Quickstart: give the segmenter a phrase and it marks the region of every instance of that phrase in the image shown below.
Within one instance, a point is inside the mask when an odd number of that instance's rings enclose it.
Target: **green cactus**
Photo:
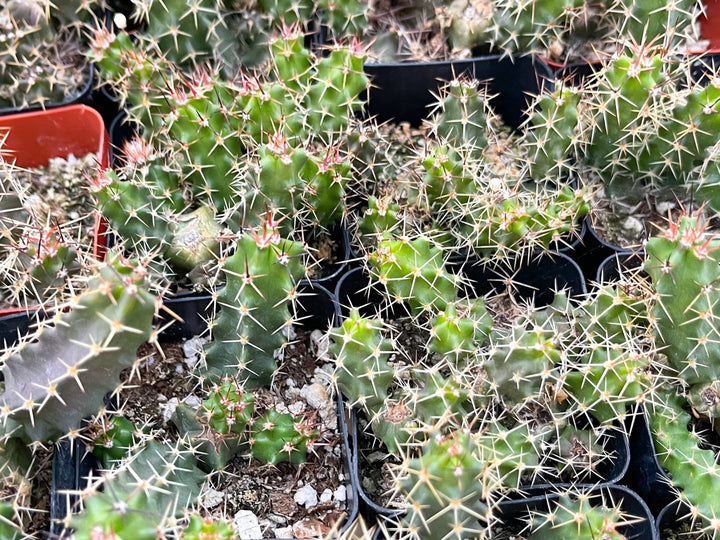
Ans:
[[[676,377],[693,392],[693,386],[717,380],[719,376],[715,343],[719,340],[717,321],[717,282],[720,271],[717,266],[720,260],[719,241],[705,235],[706,224],[696,214],[691,216],[686,215],[679,217],[677,222],[671,221],[663,234],[650,239],[646,248],[649,255],[644,267],[651,277],[656,295],[652,313],[658,345],[666,356],[670,367],[677,373]]]
[[[305,463],[307,452],[318,437],[317,429],[305,418],[299,418],[287,413],[279,413],[274,409],[270,409],[262,416],[253,421],[249,442],[252,456],[264,463],[275,465],[285,461],[295,464]]]
[[[91,438],[90,443],[93,455],[98,459],[103,468],[108,469],[112,467],[113,463],[118,462],[127,456],[129,451],[142,436],[144,431],[142,428],[138,429],[131,421],[122,416],[113,416],[109,418],[101,417],[93,421],[87,428]]]
[[[374,252],[370,254],[371,272],[372,277],[387,288],[390,299],[395,302],[407,302],[414,317],[425,312],[435,313],[446,309],[457,297],[461,277],[457,274],[450,274],[444,267],[444,251],[426,235],[415,238],[404,236],[398,239],[390,239],[381,241]]]
[[[492,46],[508,53],[517,52],[545,53],[549,50],[554,50],[567,41],[574,28],[581,25],[585,0],[545,0],[529,2],[521,0],[493,0],[493,24],[490,29]]]
[[[62,305],[49,321],[40,323],[37,330],[4,353],[2,361],[5,386],[0,398],[2,405],[2,431],[27,442],[55,440],[78,428],[82,418],[96,412],[102,407],[104,395],[118,387],[120,371],[136,363],[135,351],[139,345],[150,338],[152,321],[155,310],[155,298],[148,291],[148,281],[144,269],[112,255],[107,263],[99,266],[84,291],[69,304],[70,310],[64,313]]]
[[[670,48],[678,45],[692,33],[693,20],[696,16],[694,10],[697,4],[694,0],[680,0],[670,3],[658,0],[618,0],[610,4],[609,14],[616,26],[615,32],[626,39],[639,43],[661,45],[665,48]]]
[[[702,432],[695,428],[688,428],[692,417],[685,409],[685,400],[671,388],[664,390],[656,401],[654,409],[648,416],[655,449],[660,465],[671,474],[673,486],[679,490],[678,499],[686,504],[692,513],[702,524],[702,529],[713,536],[717,531],[716,517],[719,511],[717,499],[713,495],[717,481],[717,459],[714,451],[706,446]]]
[[[350,401],[351,406],[359,406],[371,417],[377,414],[387,399],[388,390],[395,379],[395,370],[388,365],[387,361],[394,352],[393,342],[382,335],[383,325],[382,320],[362,318],[357,310],[352,310],[339,328],[331,330],[329,352],[335,359],[335,379],[339,389]]]
[[[573,493],[571,494],[561,494],[559,498],[548,501],[547,511],[533,511],[529,527],[531,534],[527,537],[532,540],[548,539],[559,540],[603,538],[609,540],[625,540],[626,536],[621,532],[623,527],[631,523],[633,518],[625,514],[616,503],[612,506],[594,505],[586,493]]]
[[[481,498],[484,493],[483,465],[475,456],[475,443],[467,434],[457,431],[446,436],[428,440],[423,446],[421,455],[416,458],[408,459],[399,472],[398,487],[405,496],[408,507],[400,525],[412,537],[441,538],[465,538],[482,536],[487,525],[487,507]]]
[[[440,89],[437,103],[429,121],[434,134],[439,140],[456,145],[468,144],[481,150],[488,145],[487,130],[497,131],[499,120],[494,114],[490,106],[486,88],[481,86],[479,81],[462,76],[454,79]]]
[[[238,241],[235,253],[226,259],[221,269],[226,281],[224,286],[217,293],[216,303],[219,312],[211,323],[212,340],[204,349],[206,362],[205,373],[212,378],[233,376],[250,387],[269,384],[277,368],[273,353],[287,342],[282,330],[293,321],[290,309],[297,297],[297,282],[305,275],[305,247],[300,243],[282,239],[278,230],[278,223],[269,213],[265,223],[259,230],[245,233]]]
[[[186,507],[192,505],[199,495],[206,476],[196,466],[194,449],[184,447],[182,441],[175,444],[161,442],[151,438],[139,442],[126,459],[116,467],[104,473],[102,477],[82,492],[82,511],[70,516],[69,523],[74,530],[73,537],[79,540],[88,540],[102,536],[112,535],[141,540],[155,540],[158,535],[176,530],[176,518],[182,516]]]
[[[182,533],[181,540],[233,540],[237,538],[231,525],[225,521],[209,518],[203,518],[196,514],[190,516],[189,524]]]
[[[23,108],[36,107],[43,108],[47,105],[61,103],[71,96],[79,97],[80,91],[87,82],[89,70],[83,54],[82,39],[78,28],[60,21],[58,7],[53,3],[10,0],[0,8],[0,108]],[[86,2],[88,13],[93,2]],[[72,5],[77,3],[68,2],[64,4]]]

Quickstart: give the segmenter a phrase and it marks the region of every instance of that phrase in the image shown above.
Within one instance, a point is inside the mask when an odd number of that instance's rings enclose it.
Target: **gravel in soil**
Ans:
[[[234,520],[237,528],[260,526],[264,537],[283,537],[287,535],[298,538],[314,537],[329,533],[333,527],[340,525],[347,514],[349,493],[342,438],[337,425],[336,402],[330,391],[332,367],[319,360],[318,348],[323,346],[322,332],[300,330],[284,351],[284,358],[272,389],[263,388],[255,391],[256,414],[260,415],[270,407],[282,413],[305,414],[315,422],[321,435],[313,453],[309,453],[307,462],[298,466],[285,463],[274,466],[263,464],[245,455],[236,456],[204,489],[201,499],[204,514]],[[178,437],[177,431],[169,420],[174,406],[180,401],[187,400],[199,403],[204,397],[188,365],[196,362],[204,339],[196,337],[183,342],[162,343],[159,350],[149,344],[142,345],[138,352],[139,363],[132,377],[130,369],[123,374],[126,385],[119,397],[123,414],[137,424],[147,423],[164,431],[168,438]]]
[[[593,227],[598,237],[610,244],[625,249],[637,248],[643,246],[647,240],[665,229],[668,223],[668,218],[677,221],[682,212],[691,213],[698,208],[690,203],[685,204],[672,195],[653,197],[647,196],[639,201],[629,202],[611,198],[606,196],[604,189],[600,188],[594,194],[592,205],[593,210],[591,216]],[[720,218],[712,217],[708,223],[707,232],[717,234],[720,230]]]

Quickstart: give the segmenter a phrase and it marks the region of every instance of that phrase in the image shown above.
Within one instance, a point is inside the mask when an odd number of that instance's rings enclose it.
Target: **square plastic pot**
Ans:
[[[109,139],[101,116],[93,109],[84,105],[71,105],[53,109],[15,114],[0,117],[0,133],[9,130],[1,149],[10,155],[4,159],[14,162],[18,167],[31,168],[46,166],[51,158],[59,157],[64,158],[71,154],[80,157],[92,152],[99,156],[99,166],[101,170],[108,168],[109,158]],[[93,241],[93,257],[103,259],[105,251],[104,234],[106,228],[105,222],[96,215]],[[24,307],[0,310],[0,317],[7,315],[27,311]]]
[[[83,445],[77,440],[73,449],[68,441],[64,441],[53,454],[52,470],[51,503],[50,509],[51,519],[50,538],[61,538],[65,531],[61,521],[67,516],[67,510],[77,503],[75,499],[68,500],[67,490],[80,490],[86,485],[88,475],[92,473],[97,474],[98,465],[92,454],[87,454]],[[207,322],[211,315],[211,296],[194,296],[196,297],[167,298],[164,303],[170,310],[181,318],[183,322],[176,322],[161,334],[160,341],[165,342],[180,340],[204,333],[207,328]],[[325,330],[337,321],[338,313],[334,296],[324,287],[306,281],[299,285],[300,299],[297,316],[302,322],[303,328]],[[351,525],[358,513],[359,501],[356,485],[353,480],[352,454],[350,450],[344,403],[340,394],[337,399],[338,424],[344,449],[346,476],[348,480],[347,515],[342,531]],[[155,321],[159,325],[168,321]]]
[[[463,60],[375,64],[365,64],[364,69],[372,84],[368,94],[367,114],[377,117],[378,122],[393,121],[398,123],[405,121],[417,127],[428,114],[428,108],[437,98],[432,94],[437,94],[440,86],[456,77],[465,75],[482,82],[487,81],[488,94],[496,96],[489,102],[509,127],[516,129],[522,124],[524,112],[528,105],[529,96],[539,94],[544,88],[552,90],[552,72],[542,60],[533,56],[504,56],[496,55]]]

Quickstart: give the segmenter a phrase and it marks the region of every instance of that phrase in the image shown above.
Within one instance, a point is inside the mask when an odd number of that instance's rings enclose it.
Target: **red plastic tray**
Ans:
[[[65,157],[71,154],[80,157],[90,153],[96,153],[100,158],[100,169],[107,169],[109,161],[109,138],[105,129],[102,117],[93,109],[84,105],[72,105],[48,110],[14,114],[0,117],[0,133],[8,132],[4,144],[0,147],[4,155],[6,161],[13,161],[19,166],[29,168],[48,165],[50,158]],[[97,213],[95,220],[93,247],[93,256],[98,259],[103,259],[105,255],[105,241],[106,221]],[[0,310],[0,316],[27,311],[25,307]]]

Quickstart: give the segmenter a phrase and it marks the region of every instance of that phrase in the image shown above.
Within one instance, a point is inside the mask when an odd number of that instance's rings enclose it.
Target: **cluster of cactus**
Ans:
[[[423,171],[419,181],[379,184],[367,199],[367,210],[358,221],[361,244],[367,245],[371,239],[380,240],[431,228],[438,243],[446,249],[471,252],[480,257],[508,256],[535,250],[545,250],[568,242],[579,221],[589,210],[590,191],[584,188],[571,186],[569,175],[554,176],[551,181],[543,170],[527,167],[528,136],[519,137],[508,132],[493,112],[485,89],[476,81],[461,76],[441,88],[436,107],[427,123],[429,133],[417,158],[408,160],[411,168]],[[399,159],[386,157],[385,168],[392,168]]]
[[[600,538],[611,540],[623,540],[627,538],[621,530],[638,518],[626,514],[620,507],[620,501],[609,504],[604,499],[600,505],[595,505],[587,492],[568,490],[547,503],[547,510],[537,511],[532,512],[528,528],[531,534],[527,537],[532,540],[546,539],[559,540],[573,538],[586,540]]]
[[[625,40],[643,44],[653,44],[667,48],[676,45],[683,39],[692,38],[693,24],[700,12],[699,3],[694,0],[682,0],[670,3],[657,0],[615,0],[608,2],[577,0],[549,0],[530,2],[519,0],[495,0],[492,25],[490,32],[493,45],[508,53],[523,52],[537,52],[555,58],[566,58],[573,53],[573,49],[588,43],[598,44]]]
[[[161,442],[149,434],[131,447],[121,466],[107,471],[79,493],[83,510],[67,517],[67,525],[73,529],[71,538],[88,539],[114,537],[131,537],[139,540],[154,539],[163,534],[170,535],[178,530],[178,519],[199,495],[207,476],[197,466],[197,450],[182,439],[176,443]]]
[[[694,518],[702,523],[702,528],[711,535],[717,534],[717,502],[712,494],[717,467],[717,458],[713,449],[707,447],[702,428],[691,424],[692,416],[716,426],[718,396],[716,343],[718,310],[716,299],[719,293],[717,286],[720,241],[706,234],[706,224],[699,213],[684,215],[669,223],[664,233],[648,241],[645,268],[652,280],[654,293],[651,315],[658,348],[667,360],[661,366],[661,384],[656,397],[649,405],[648,417],[659,462],[670,473],[673,486],[681,490],[678,498],[688,505]]]
[[[122,91],[135,105],[133,113],[146,130],[125,147],[125,163],[119,174],[109,173],[93,187],[100,209],[121,236],[144,251],[159,250],[172,267],[181,274],[215,259],[222,225],[235,232],[260,223],[267,208],[283,216],[281,228],[286,235],[304,224],[326,227],[344,216],[345,186],[354,174],[343,134],[354,112],[362,105],[359,97],[369,81],[362,71],[363,52],[357,43],[334,47],[324,58],[315,58],[304,48],[298,28],[285,26],[269,45],[273,59],[271,75],[263,79],[244,73],[229,81],[201,67],[187,76],[170,64],[146,54],[121,33],[98,52],[98,65],[112,75],[114,69],[127,86]]]
[[[87,276],[89,265],[88,259],[91,254],[92,215],[78,215],[89,210],[84,206],[89,200],[75,193],[76,201],[70,204],[58,199],[58,208],[50,209],[31,188],[36,174],[50,181],[66,182],[70,185],[86,182],[80,168],[87,159],[71,164],[68,160],[54,159],[49,166],[35,169],[22,169],[0,155],[0,252],[2,260],[0,267],[0,296],[7,304],[16,308],[30,308],[43,304],[51,305],[64,302]],[[71,213],[75,219],[70,219]]]
[[[275,465],[285,461],[298,464],[306,461],[307,451],[318,438],[318,432],[307,418],[269,409],[262,415],[256,415],[254,393],[246,391],[244,385],[231,378],[224,378],[211,389],[208,396],[197,411],[182,402],[175,411],[174,421],[181,433],[188,436],[199,451],[201,467],[208,472],[222,469],[226,463],[245,448],[249,448],[249,454],[263,463]]]
[[[84,85],[89,83],[90,69],[84,54],[81,34],[77,21],[82,15],[90,16],[94,2],[68,1],[59,6],[43,0],[35,1],[10,0],[0,10],[0,108],[23,108],[36,107],[43,108],[47,105],[65,102],[69,96],[78,96]],[[66,10],[74,13],[72,19],[66,18]]]
[[[528,311],[506,327],[494,324],[481,299],[461,299],[463,279],[446,271],[442,250],[425,238],[382,240],[370,257],[372,279],[385,287],[389,305],[405,304],[413,327],[428,336],[424,353],[404,349],[381,316],[363,317],[354,309],[338,328],[331,331],[329,353],[336,364],[335,381],[350,404],[365,412],[369,426],[390,452],[406,456],[398,470],[398,487],[408,504],[408,512],[399,526],[413,534],[458,534],[457,526],[482,529],[486,515],[479,516],[470,501],[492,508],[495,493],[561,477],[591,478],[598,464],[609,457],[602,445],[613,422],[629,414],[641,394],[649,388],[648,358],[625,344],[645,334],[644,297],[636,297],[619,288],[606,287],[579,303],[559,294],[552,305]],[[444,449],[437,441],[458,438],[457,429],[470,435],[475,478],[487,483],[484,488],[463,482],[461,492],[454,482],[425,486],[426,451]],[[579,429],[577,419],[590,415],[603,426],[592,430]],[[455,495],[463,504],[451,504]],[[430,529],[420,532],[421,525]],[[438,509],[428,512],[426,506]]]
[[[539,97],[536,103],[537,109],[528,122],[527,134],[522,143],[531,162],[530,169],[534,177],[543,178],[574,171],[587,183],[602,182],[610,195],[632,200],[641,198],[648,189],[658,192],[671,190],[681,195],[690,192],[694,198],[716,210],[719,203],[717,154],[714,135],[720,117],[717,103],[718,85],[716,78],[704,82],[690,77],[689,59],[674,59],[658,48],[643,45],[629,47],[619,53],[601,69],[587,79],[582,89],[559,84],[553,94]]]
[[[4,384],[0,399],[2,414],[0,418],[0,474],[9,486],[33,479],[32,456],[36,449],[65,437],[77,438],[83,418],[103,408],[105,395],[116,390],[120,384],[120,374],[123,369],[134,366],[137,361],[135,351],[140,344],[150,338],[152,321],[156,309],[155,298],[149,292],[148,277],[143,266],[126,261],[117,256],[111,256],[107,262],[94,268],[94,273],[82,290],[67,303],[58,305],[53,315],[37,323],[37,328],[4,352],[0,362]],[[22,531],[24,510],[21,497],[12,504],[13,516],[8,518],[18,531]]]

